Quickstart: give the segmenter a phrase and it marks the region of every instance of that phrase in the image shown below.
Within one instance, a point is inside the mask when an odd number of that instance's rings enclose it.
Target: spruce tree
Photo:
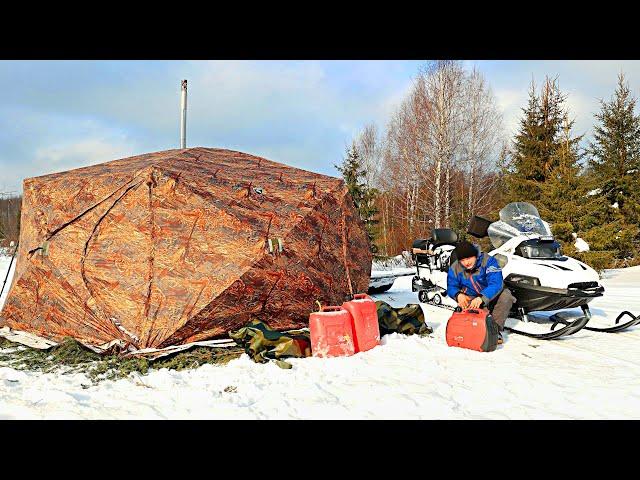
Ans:
[[[591,157],[589,161],[589,166],[596,184],[611,205],[616,205],[628,224],[640,224],[640,116],[635,114],[636,99],[631,94],[623,74],[618,76],[618,84],[613,97],[609,102],[601,101],[601,111],[595,115],[599,123],[595,128],[594,139],[590,146]]]
[[[601,110],[595,116],[598,122],[595,128],[594,139],[589,148],[588,179],[594,198],[589,203],[589,211],[583,220],[585,227],[590,227],[584,238],[595,245],[596,249],[609,251],[620,260],[630,258],[637,254],[640,232],[638,225],[640,221],[640,180],[638,176],[640,172],[640,116],[635,114],[636,99],[632,96],[624,75],[620,73],[615,93],[609,102],[601,101]]]
[[[520,129],[515,138],[510,160],[503,167],[503,178],[506,191],[506,203],[526,199],[534,201],[539,198],[539,193],[534,176],[530,174],[532,165],[537,163],[537,147],[539,132],[538,118],[539,106],[539,100],[532,82],[529,92],[529,98],[527,107],[522,109],[524,114],[520,122]]]
[[[568,116],[565,114],[562,131],[556,150],[549,153],[549,158],[544,167],[550,169],[546,175],[546,181],[540,185],[541,196],[537,203],[537,207],[542,217],[555,226],[556,234],[563,229],[569,234],[560,239],[566,242],[572,241],[571,233],[575,232],[577,223],[582,216],[582,206],[586,191],[580,175],[581,168],[580,161],[583,156],[579,144],[583,136],[573,137],[571,132],[574,122],[568,120]]]
[[[346,156],[341,165],[334,165],[342,174],[349,192],[360,217],[365,225],[369,240],[372,253],[377,253],[378,249],[375,243],[377,236],[377,228],[378,220],[375,218],[378,212],[375,203],[375,199],[379,192],[377,189],[370,187],[363,181],[366,173],[364,167],[362,159],[354,142],[351,148],[347,149]]]
[[[592,235],[585,233],[593,227],[603,225],[603,219],[591,217],[590,202],[597,201],[598,197],[588,196],[589,185],[582,171],[583,149],[579,146],[583,135],[575,136],[572,132],[574,121],[569,120],[567,111],[564,105],[566,98],[560,91],[556,81],[547,79],[540,94],[537,95],[533,84],[530,91],[528,107],[524,109],[519,132],[514,142],[512,157],[506,176],[507,201],[528,201],[535,205],[543,218],[551,224],[554,235],[562,243],[565,254],[581,256],[574,248],[575,235],[581,235],[588,243]],[[618,236],[618,230],[610,231],[612,240]],[[597,266],[608,266],[609,260],[602,260]],[[601,245],[596,241],[591,247],[597,250]],[[585,254],[584,260],[591,263]]]
[[[520,122],[520,127],[514,141],[511,160],[503,171],[508,201],[529,201],[535,203],[541,198],[543,184],[552,174],[559,161],[559,157],[557,153],[562,147],[562,135],[563,122],[566,115],[563,103],[567,97],[560,93],[556,80],[551,80],[547,78],[540,95],[537,95],[533,81],[530,87],[528,105],[522,109],[524,115]]]

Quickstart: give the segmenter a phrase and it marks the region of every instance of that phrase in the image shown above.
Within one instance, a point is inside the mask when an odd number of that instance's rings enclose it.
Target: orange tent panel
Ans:
[[[85,343],[97,345],[120,339],[137,348],[159,348],[222,336],[256,316],[277,330],[304,327],[317,299],[323,304],[341,304],[349,292],[367,291],[372,260],[367,235],[343,181],[239,152],[205,147],[152,153],[25,180],[18,256],[13,283],[0,317],[0,326],[31,332],[56,341],[70,335]]]

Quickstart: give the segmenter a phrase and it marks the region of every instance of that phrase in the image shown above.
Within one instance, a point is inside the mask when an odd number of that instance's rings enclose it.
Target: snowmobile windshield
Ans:
[[[515,228],[521,232],[527,232],[536,233],[545,236],[552,235],[548,224],[542,220],[536,208],[531,204],[524,202],[516,202],[506,205],[500,212],[500,220]]]
[[[502,221],[498,221],[492,223],[487,230],[488,235],[492,244],[496,248],[498,248],[512,238],[521,235],[521,232],[516,228]]]
[[[534,259],[558,259],[563,258],[560,246],[558,242],[542,242],[536,239],[522,242],[516,249],[515,253],[525,258]]]
[[[548,224],[541,219],[537,210],[533,205],[525,202],[515,202],[507,205],[500,212],[500,221],[494,222],[489,226],[487,232],[494,247],[498,248],[511,239],[524,233],[535,233],[544,236],[548,236],[552,235]]]

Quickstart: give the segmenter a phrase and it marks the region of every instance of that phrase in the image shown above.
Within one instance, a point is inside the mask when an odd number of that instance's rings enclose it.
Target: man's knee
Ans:
[[[513,304],[515,303],[516,299],[512,294],[508,288],[504,288],[498,296],[494,300],[489,306],[489,310],[493,312],[497,308],[500,310],[510,309]]]
[[[516,300],[509,289],[508,288],[504,288],[500,294],[497,301],[499,303],[506,303],[513,304]]]
[[[499,326],[503,328],[512,306],[516,299],[506,287],[499,295],[489,309],[494,319]]]

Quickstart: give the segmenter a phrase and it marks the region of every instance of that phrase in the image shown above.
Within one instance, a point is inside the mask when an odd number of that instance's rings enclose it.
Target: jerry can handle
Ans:
[[[340,310],[344,309],[340,306],[322,306],[320,312],[341,311]]]
[[[479,314],[480,312],[478,310],[474,309],[467,309],[466,312],[473,314]]]
[[[362,299],[371,298],[365,293],[361,293],[359,294],[355,294],[353,297],[354,301],[356,299]]]

